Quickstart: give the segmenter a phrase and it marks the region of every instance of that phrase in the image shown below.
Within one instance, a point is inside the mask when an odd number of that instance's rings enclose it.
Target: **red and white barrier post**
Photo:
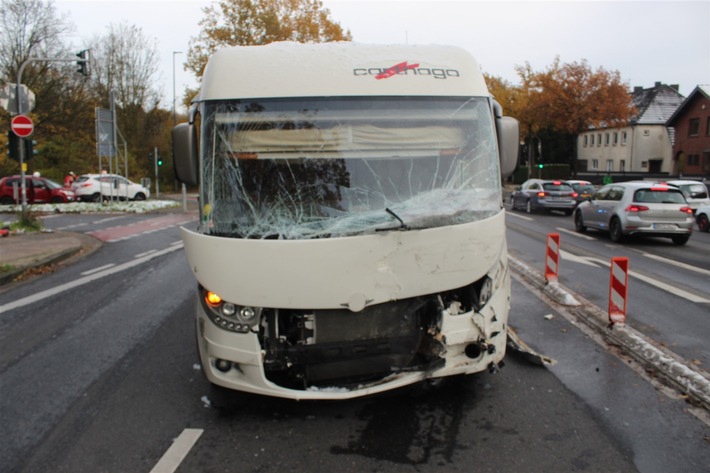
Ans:
[[[611,261],[610,280],[609,305],[609,320],[611,325],[619,323],[624,324],[626,319],[627,301],[628,273],[629,261],[627,257],[613,257]]]
[[[545,278],[547,283],[558,281],[559,251],[560,253],[560,236],[556,233],[551,233],[547,235],[546,259],[545,272]]]

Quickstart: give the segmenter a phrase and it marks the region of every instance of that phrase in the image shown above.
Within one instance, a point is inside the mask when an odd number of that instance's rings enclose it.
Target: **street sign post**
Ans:
[[[17,136],[21,138],[25,138],[32,134],[34,130],[34,126],[32,120],[28,116],[24,115],[18,115],[13,117],[11,121],[11,129]]]

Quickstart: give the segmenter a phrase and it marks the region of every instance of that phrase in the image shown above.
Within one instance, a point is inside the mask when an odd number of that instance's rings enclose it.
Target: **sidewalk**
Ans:
[[[38,271],[46,266],[63,262],[73,257],[83,257],[99,248],[102,242],[95,238],[81,233],[58,231],[50,232],[33,232],[21,234],[13,234],[0,238],[0,285],[6,285],[22,278],[26,272]]]

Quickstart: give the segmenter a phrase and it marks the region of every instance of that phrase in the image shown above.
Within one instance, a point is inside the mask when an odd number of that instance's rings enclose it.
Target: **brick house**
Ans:
[[[701,176],[710,177],[710,85],[698,85],[690,94],[667,121],[667,126],[675,129],[675,137],[673,145],[673,174]]]
[[[635,87],[631,95],[632,101],[637,113],[624,128],[595,128],[581,134],[577,137],[577,170],[584,173],[622,174],[626,173],[639,174],[670,174],[673,170],[672,130],[668,129],[666,123],[685,99],[678,91],[678,85],[667,85],[657,82],[652,88]]]

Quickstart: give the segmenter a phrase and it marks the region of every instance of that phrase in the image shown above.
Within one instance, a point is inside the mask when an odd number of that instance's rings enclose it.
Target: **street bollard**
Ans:
[[[610,280],[609,305],[609,317],[610,325],[619,324],[624,324],[626,319],[627,301],[628,273],[629,261],[627,257],[613,257],[611,261]]]
[[[546,259],[545,274],[546,283],[557,282],[558,278],[559,255],[560,247],[560,236],[556,233],[551,233],[547,235]]]

